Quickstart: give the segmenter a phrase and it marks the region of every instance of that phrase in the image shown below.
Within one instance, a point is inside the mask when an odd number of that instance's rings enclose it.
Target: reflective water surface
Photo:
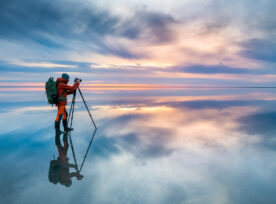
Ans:
[[[74,172],[74,163],[70,143],[67,156],[69,164],[73,165],[66,170],[72,176],[65,186],[62,182],[51,182],[49,171],[52,161],[58,158],[58,152],[55,143],[54,121],[56,116],[56,108],[47,105],[44,90],[21,89],[1,89],[0,114],[0,170],[1,178],[0,183],[1,203],[117,203],[218,203],[276,203],[276,94],[274,89],[209,89],[155,90],[95,91],[83,88],[83,93],[98,127],[95,137],[81,172],[81,180]],[[94,130],[89,117],[83,104],[77,94],[73,126],[72,139],[78,165],[81,164]]]

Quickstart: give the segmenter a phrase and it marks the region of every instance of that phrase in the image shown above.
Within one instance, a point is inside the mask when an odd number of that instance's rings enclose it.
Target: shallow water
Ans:
[[[189,203],[276,203],[276,163],[274,162],[276,146],[276,98],[275,89],[192,89],[170,90],[104,91],[82,90],[98,128],[90,150],[81,172],[83,180],[72,179],[72,184],[68,187],[59,183],[55,184],[48,180],[49,162],[58,156],[55,140],[54,121],[57,109],[48,105],[43,91],[28,89],[19,90],[7,88],[1,91],[0,112],[0,145],[1,203],[20,203],[24,204],[41,203]],[[81,163],[94,129],[78,94],[74,117],[72,138],[78,164]],[[70,163],[74,163],[70,148],[67,155]]]

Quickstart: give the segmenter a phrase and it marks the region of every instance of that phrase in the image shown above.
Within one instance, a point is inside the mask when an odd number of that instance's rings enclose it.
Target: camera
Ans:
[[[76,78],[75,77],[75,83],[77,80],[81,80],[79,81],[82,82],[82,79]]]

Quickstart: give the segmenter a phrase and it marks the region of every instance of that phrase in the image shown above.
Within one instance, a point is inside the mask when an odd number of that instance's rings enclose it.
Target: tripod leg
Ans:
[[[67,119],[68,120],[68,124],[70,124],[70,118],[72,113],[73,107],[75,103],[76,92],[74,92],[71,104],[70,110],[69,111],[69,115]]]
[[[95,129],[92,137],[89,144],[87,149],[83,160],[81,165],[80,170],[81,171],[85,161],[88,153],[91,145],[92,143],[97,130],[98,129]]]
[[[90,112],[85,100],[79,87],[78,86],[78,90],[81,96],[87,110],[90,117],[95,128],[96,129],[97,129],[96,125]]]
[[[79,87],[78,90],[80,94],[86,108],[93,124],[95,128],[95,129],[92,136],[87,149],[81,165],[80,170],[81,171],[85,162],[88,153],[92,143],[97,130],[96,124],[95,123],[91,114],[84,98],[80,89]]]
[[[74,92],[73,98],[72,100],[70,109],[69,113],[68,124],[69,122],[70,120],[70,128],[72,128],[73,117],[74,109],[76,94],[76,92]],[[77,172],[78,170],[78,166],[76,158],[73,144],[71,134],[71,130],[69,133],[68,131],[70,145],[71,147],[72,153],[74,160]]]
[[[69,140],[72,152],[73,158],[74,158],[74,162],[76,167],[76,170],[79,171],[78,168],[78,166],[76,158],[73,144],[71,134],[71,132],[67,133],[69,134]]]
[[[95,123],[91,114],[84,98],[80,89],[78,87],[78,90],[84,103],[90,117],[93,124],[95,128],[95,129],[93,133],[92,137],[90,141],[87,149],[83,160],[79,171],[78,168],[78,167],[75,154],[72,140],[71,136],[71,132],[69,132],[69,139],[71,147],[74,160],[76,166],[76,170],[79,172],[80,172],[83,166],[85,161],[90,148],[92,143],[97,130],[96,124]],[[69,113],[69,115],[68,124],[70,120],[70,128],[72,128],[72,124],[73,118],[74,109],[76,93],[75,91],[72,101],[71,106]],[[70,117],[71,115],[71,119]]]

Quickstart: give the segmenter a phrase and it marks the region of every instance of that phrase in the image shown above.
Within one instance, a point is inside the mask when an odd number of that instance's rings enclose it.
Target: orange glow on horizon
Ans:
[[[132,91],[139,90],[144,90],[163,89],[185,89],[188,87],[185,85],[171,85],[151,84],[82,84],[80,87],[85,90],[134,90]],[[44,91],[45,89],[45,84],[43,83],[0,83],[0,91]]]
[[[119,90],[123,89],[123,90],[127,89],[128,90],[137,90],[156,89],[164,89],[169,88],[180,89],[187,88],[187,86],[185,85],[174,85],[166,84],[168,85],[156,84],[81,84],[82,89],[95,90],[115,90],[113,89]],[[7,88],[11,90],[12,88],[17,89],[23,89],[27,87],[31,87],[27,89],[33,89],[31,88],[44,90],[45,83],[0,83],[0,87],[2,86],[1,90],[2,89]]]

